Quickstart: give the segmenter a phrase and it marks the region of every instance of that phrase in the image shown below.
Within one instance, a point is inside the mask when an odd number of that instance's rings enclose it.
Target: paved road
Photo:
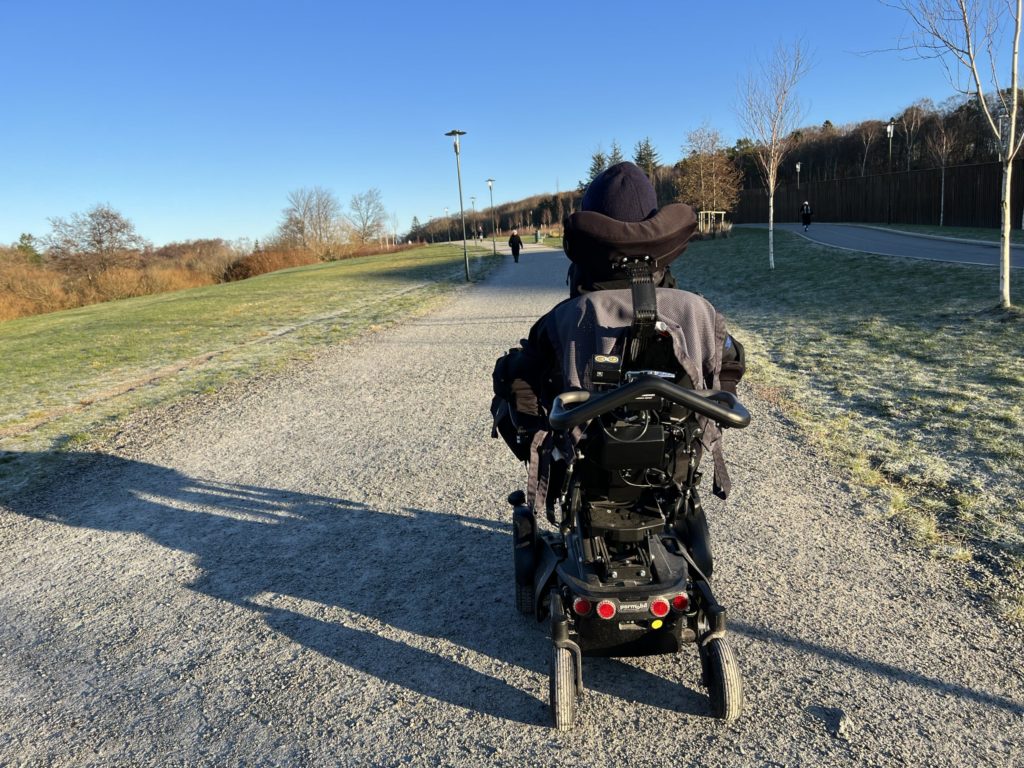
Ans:
[[[749,429],[725,437],[735,490],[727,504],[708,500],[716,560],[716,594],[730,610],[731,636],[745,676],[746,712],[735,725],[711,719],[694,652],[636,659],[587,659],[579,727],[558,734],[547,727],[548,641],[543,628],[514,612],[507,491],[523,484],[523,469],[488,431],[492,361],[564,294],[565,257],[531,250],[514,266],[510,259],[486,282],[461,291],[434,313],[362,337],[282,374],[157,414],[141,414],[104,450],[55,456],[51,486],[0,501],[0,766],[563,766],[567,765],[846,766],[1024,765],[1024,664],[1020,636],[996,625],[953,564],[906,551],[880,504],[857,497],[779,414],[741,388],[755,419]]]
[[[998,266],[999,252],[998,244],[989,244],[976,241],[941,238],[902,233],[868,226],[847,224],[813,223],[806,234],[799,223],[780,223],[775,225],[777,229],[796,233],[808,239],[825,245],[880,255],[984,265]],[[1024,246],[1012,246],[1011,251],[1011,267],[1016,268],[1024,267]],[[766,227],[766,224],[749,226]]]

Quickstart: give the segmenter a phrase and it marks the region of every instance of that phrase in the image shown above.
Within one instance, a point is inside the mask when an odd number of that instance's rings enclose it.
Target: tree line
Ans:
[[[872,118],[840,126],[826,120],[819,126],[802,126],[787,135],[789,161],[778,165],[776,184],[832,180],[874,175],[899,170],[912,170],[991,162],[999,158],[1000,146],[991,135],[977,100],[966,96],[955,96],[938,105],[927,99],[919,99],[887,119]],[[755,141],[744,136],[728,147],[719,130],[706,123],[686,133],[676,161],[666,164],[648,136],[636,142],[629,159],[643,169],[654,184],[660,205],[670,202],[686,202],[699,211],[735,212],[742,190],[764,189],[764,180],[758,166]],[[534,196],[479,211],[466,211],[467,234],[470,238],[481,229],[489,237],[493,229],[503,234],[513,229],[559,228],[563,218],[577,208],[589,182],[608,167],[626,159],[617,140],[613,139],[607,151],[600,145],[592,152],[587,172],[574,191]],[[439,242],[461,239],[461,222],[457,212],[447,217],[436,217],[424,222],[415,217],[408,237],[421,242]]]
[[[97,204],[87,211],[49,219],[50,231],[39,236],[24,232],[16,243],[0,247],[0,321],[95,303],[237,280],[284,268],[396,249],[399,240],[397,216],[388,216],[379,189],[353,195],[346,210],[331,192],[319,186],[290,191],[276,229],[261,242],[242,238],[234,241],[212,238],[173,242],[157,247],[139,233],[130,219],[108,204]]]

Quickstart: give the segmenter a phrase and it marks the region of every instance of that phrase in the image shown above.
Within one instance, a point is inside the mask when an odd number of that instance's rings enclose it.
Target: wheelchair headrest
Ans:
[[[649,256],[652,273],[662,273],[684,251],[697,225],[696,215],[690,205],[672,202],[639,221],[621,221],[594,211],[581,211],[570,214],[564,221],[563,249],[568,257],[586,277],[587,284],[600,283],[629,277],[622,266],[624,262]]]

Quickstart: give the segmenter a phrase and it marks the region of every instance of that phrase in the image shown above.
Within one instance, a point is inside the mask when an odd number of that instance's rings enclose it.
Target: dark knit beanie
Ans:
[[[655,190],[645,173],[637,166],[630,162],[621,162],[610,167],[595,177],[586,190],[581,203],[581,210],[596,212],[620,221],[635,222],[644,220],[657,209],[657,198]]]

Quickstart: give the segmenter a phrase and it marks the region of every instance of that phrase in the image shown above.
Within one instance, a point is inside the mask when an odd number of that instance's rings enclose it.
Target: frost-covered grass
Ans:
[[[1024,447],[1024,312],[998,310],[997,279],[994,269],[879,257],[828,249],[784,232],[776,232],[775,271],[768,270],[767,231],[741,228],[730,239],[695,242],[674,268],[680,286],[701,292],[727,314],[737,334],[748,346],[750,381],[800,425],[811,440],[827,449],[860,488],[885,495],[889,509],[915,541],[942,557],[968,564],[1006,614],[1024,620],[1024,503],[1020,500]],[[1018,277],[1013,296],[1016,307],[1024,302],[1024,288]]]

